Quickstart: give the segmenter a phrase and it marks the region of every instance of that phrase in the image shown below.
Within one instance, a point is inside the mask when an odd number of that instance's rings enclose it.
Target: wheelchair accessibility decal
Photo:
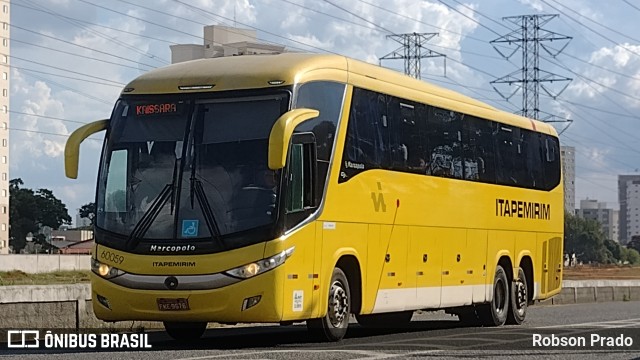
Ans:
[[[198,236],[198,230],[199,220],[183,220],[182,223],[182,237],[194,237]]]

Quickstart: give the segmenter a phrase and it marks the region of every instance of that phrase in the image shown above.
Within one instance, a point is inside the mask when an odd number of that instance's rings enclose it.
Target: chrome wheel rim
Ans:
[[[524,314],[527,304],[527,291],[526,286],[522,280],[523,279],[518,279],[514,285],[515,286],[516,310],[519,316],[521,316]]]
[[[346,292],[342,283],[336,280],[331,286],[330,292],[328,313],[331,324],[335,327],[341,327],[347,317],[349,309],[349,300]]]

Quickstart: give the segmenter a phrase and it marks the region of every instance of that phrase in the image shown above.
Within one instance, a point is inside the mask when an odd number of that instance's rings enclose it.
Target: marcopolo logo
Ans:
[[[195,245],[188,244],[186,245],[167,246],[165,245],[150,245],[149,251],[154,252],[184,252],[193,251],[197,250]]]

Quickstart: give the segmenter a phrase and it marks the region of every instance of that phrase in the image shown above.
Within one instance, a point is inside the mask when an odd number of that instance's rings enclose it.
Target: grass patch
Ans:
[[[617,280],[629,280],[640,279],[640,266],[624,265],[579,265],[574,267],[565,267],[564,270],[563,279],[568,280],[606,279]]]
[[[90,271],[61,271],[42,273],[29,274],[15,269],[14,271],[0,272],[0,286],[5,285],[39,285],[62,284],[69,284],[89,282],[90,278]]]

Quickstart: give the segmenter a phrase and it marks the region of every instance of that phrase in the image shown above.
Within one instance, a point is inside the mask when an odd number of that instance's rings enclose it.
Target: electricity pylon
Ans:
[[[502,19],[513,23],[519,28],[490,42],[496,51],[508,60],[513,55],[522,48],[522,68],[490,82],[495,90],[507,101],[522,88],[522,108],[519,113],[525,117],[542,120],[548,122],[568,121],[547,113],[544,119],[540,118],[539,94],[541,89],[548,95],[555,99],[566,89],[572,79],[540,69],[539,65],[540,53],[540,47],[551,56],[555,57],[565,49],[572,37],[560,34],[540,28],[559,15],[527,15],[506,17]],[[497,89],[495,84],[519,85],[507,96]],[[565,83],[558,93],[553,93],[542,83],[554,83]],[[544,45],[546,41],[567,41],[558,51]],[[498,48],[496,44],[518,45],[508,56]]]
[[[417,33],[412,33],[387,35],[387,38],[391,38],[403,46],[380,58],[380,65],[383,60],[400,59],[404,59],[404,73],[417,79],[421,79],[421,58],[444,57],[444,69],[446,77],[446,55],[433,51],[423,46],[438,33]]]

